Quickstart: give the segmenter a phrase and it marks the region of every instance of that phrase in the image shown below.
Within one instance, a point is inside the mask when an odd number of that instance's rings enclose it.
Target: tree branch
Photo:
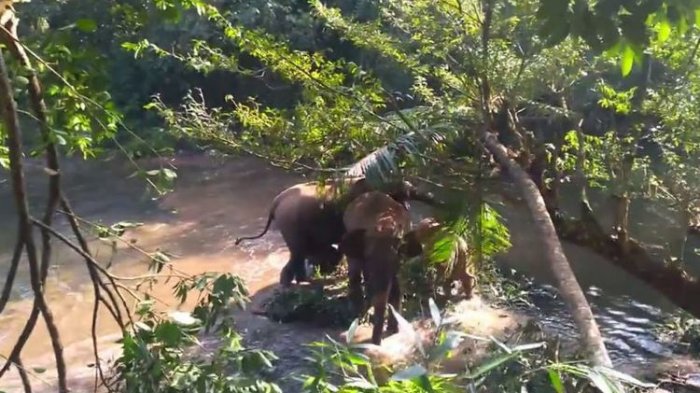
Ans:
[[[35,297],[33,315],[38,309],[45,321],[50,335],[55,357],[59,383],[59,393],[68,392],[66,377],[66,368],[60,336],[53,317],[44,297],[41,273],[35,244],[33,238],[23,168],[21,132],[16,110],[17,106],[13,96],[9,76],[3,55],[0,50],[0,99],[2,113],[7,133],[7,145],[9,152],[10,169],[15,199],[19,220],[20,235],[23,239],[29,263],[32,289]],[[16,362],[23,346],[37,321],[35,317],[32,324],[26,326],[28,333],[24,342],[19,342],[13,351],[8,362]],[[3,368],[2,373],[7,370]]]
[[[71,207],[65,195],[61,195],[61,204],[63,211],[68,219],[70,225],[75,236],[80,246],[81,254],[84,258],[94,287],[95,296],[99,297],[100,288],[106,292],[113,306],[104,301],[105,305],[119,325],[122,330],[124,329],[123,323],[124,319],[119,307],[119,303],[112,292],[100,278],[96,271],[97,267],[92,265],[101,266],[97,263],[92,263],[94,260],[91,255],[89,249],[88,244],[80,229],[76,216]],[[125,308],[124,311],[131,321],[129,310],[123,298],[119,293],[117,288],[114,289],[121,298],[122,304]]]
[[[103,267],[90,255],[63,235],[52,228],[47,226],[41,221],[32,218],[31,221],[33,224],[45,229],[52,235],[60,240],[84,258],[87,264],[89,264],[92,269],[96,269],[106,277],[116,289],[116,278]],[[120,298],[125,309],[128,311],[128,305],[122,295],[117,291],[116,291]],[[124,325],[118,320],[116,321],[120,324],[123,329]]]
[[[19,234],[15,244],[15,248],[13,254],[10,264],[10,268],[7,273],[7,278],[4,285],[2,292],[0,296],[0,314],[2,313],[9,299],[12,289],[14,281],[24,246],[24,240],[20,234]]]
[[[32,393],[32,388],[27,371],[26,370],[21,359],[17,359],[19,360],[16,363],[16,368],[20,377],[24,390],[25,393]]]

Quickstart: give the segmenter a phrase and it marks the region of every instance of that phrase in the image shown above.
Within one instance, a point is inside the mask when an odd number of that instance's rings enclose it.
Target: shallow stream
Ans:
[[[174,192],[157,201],[144,194],[144,184],[136,178],[127,178],[134,168],[122,161],[90,162],[65,160],[65,192],[71,200],[77,213],[88,220],[110,224],[120,221],[141,222],[144,226],[128,230],[126,236],[147,253],[161,250],[175,256],[174,263],[178,270],[194,274],[208,271],[236,273],[245,280],[251,292],[254,306],[277,283],[279,270],[286,261],[287,254],[279,234],[273,230],[265,238],[236,247],[233,243],[236,236],[258,232],[265,222],[269,203],[278,191],[299,181],[299,177],[271,167],[255,158],[218,158],[206,155],[182,155],[168,161],[177,167],[178,176]],[[620,366],[637,368],[671,356],[670,348],[659,340],[653,328],[673,306],[661,295],[593,253],[577,246],[565,244],[566,252],[581,284],[589,297],[615,363]],[[93,301],[84,262],[62,244],[54,243],[55,252],[46,295],[60,328],[71,375],[77,379],[92,375],[93,369],[87,366],[94,361],[89,337]],[[534,297],[539,317],[547,329],[565,337],[572,337],[574,328],[565,308],[547,287],[552,281],[530,221],[525,211],[505,211],[504,215],[511,230],[513,247],[508,254],[498,258],[499,266],[516,269],[532,277],[541,288]],[[321,338],[324,332],[313,329],[300,330],[292,325],[269,324],[264,318],[241,312],[239,323],[252,340],[290,359],[300,360],[299,341]],[[12,301],[0,317],[0,355],[8,356],[31,307],[27,267],[23,260],[12,294]],[[147,264],[146,256],[120,243],[115,254],[111,246],[91,236],[91,246],[99,261],[111,260],[114,272],[122,276],[136,276],[144,274]],[[0,278],[6,276],[16,235],[14,207],[9,183],[0,176]],[[40,323],[23,353],[24,364],[48,366],[49,371],[36,377],[38,386],[49,387],[53,378],[51,353],[44,326]],[[28,180],[32,205],[41,208],[46,176],[38,162],[33,161],[29,167]],[[114,355],[116,326],[103,313],[98,328],[104,358]],[[169,285],[156,285],[155,294],[165,308],[174,306]],[[0,390],[12,391],[19,386],[15,374],[9,373],[0,383]],[[63,233],[69,234],[68,223],[60,217],[56,224]],[[146,167],[156,166],[155,161],[140,163]]]

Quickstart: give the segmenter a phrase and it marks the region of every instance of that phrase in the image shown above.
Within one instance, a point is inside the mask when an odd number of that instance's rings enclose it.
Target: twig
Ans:
[[[89,260],[86,260],[86,265],[90,274],[96,294],[96,296],[99,296],[99,288],[102,288],[106,292],[112,303],[112,307],[105,302],[105,305],[123,330],[123,317],[119,308],[119,304],[112,292],[99,277],[95,269],[91,264]],[[81,248],[86,254],[90,255],[89,247],[81,231],[72,209],[65,195],[61,195],[61,205],[63,210],[70,213],[67,218],[75,236]],[[129,309],[125,307],[125,311],[129,316]],[[62,213],[64,211],[58,210]]]
[[[20,377],[24,390],[25,393],[32,393],[32,388],[27,371],[24,367],[22,360],[21,359],[21,358],[17,360],[16,364],[16,368]]]
[[[32,218],[31,222],[36,225],[45,229],[52,235],[60,240],[84,258],[91,266],[95,268],[104,275],[105,275],[112,285],[115,286],[117,277],[114,276],[105,269],[91,256],[63,235],[52,228],[47,226],[41,221]],[[126,310],[128,310],[128,306],[124,298],[117,292],[120,297]]]
[[[137,252],[147,257],[151,260],[154,260],[154,258],[150,253],[129,241],[125,239],[120,236],[114,236],[114,238],[118,240],[128,247]],[[93,222],[82,217],[78,216],[71,212],[67,211],[58,210],[57,212],[74,218],[79,221],[96,228],[100,227],[99,225]],[[176,268],[172,265],[168,265],[168,268],[177,273],[191,277],[191,275],[184,271]]]
[[[11,261],[10,268],[7,273],[7,278],[3,287],[2,293],[0,296],[0,314],[2,313],[9,299],[12,289],[17,270],[24,246],[24,241],[20,233],[16,241],[15,247]]]
[[[52,383],[41,376],[30,370],[25,367],[24,366],[22,361],[20,357],[17,362],[12,362],[17,369],[22,369],[27,376],[30,376],[48,386],[52,386]],[[0,353],[0,359],[7,361],[11,360],[9,358],[1,354]]]
[[[102,381],[103,385],[108,389],[110,393],[114,391],[109,386],[106,379],[102,368],[101,363],[99,356],[97,341],[97,323],[99,307],[100,302],[98,298],[95,298],[92,316],[91,332],[93,344],[93,351],[95,359],[95,369],[96,367],[94,386],[94,392],[97,393],[98,385],[98,378]]]

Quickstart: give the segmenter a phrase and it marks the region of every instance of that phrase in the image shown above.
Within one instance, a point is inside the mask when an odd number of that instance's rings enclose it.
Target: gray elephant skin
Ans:
[[[282,191],[274,199],[269,210],[268,219],[264,230],[258,235],[238,238],[234,244],[238,245],[241,241],[260,238],[266,234],[273,220],[291,254],[289,260],[280,273],[280,285],[289,286],[293,279],[298,283],[307,280],[305,262],[307,257],[311,263],[320,267],[322,272],[326,274],[333,271],[342,259],[342,253],[332,246],[339,243],[346,232],[343,221],[343,213],[345,206],[356,197],[373,189],[365,177],[351,177],[339,180],[329,180],[322,184],[318,182],[309,182],[297,184]],[[404,181],[386,186],[391,197],[399,203],[406,205],[409,199],[419,200],[428,202],[432,201],[432,195],[418,193],[411,183]]]
[[[348,206],[344,214],[344,221],[347,232],[341,241],[340,250],[347,256],[349,275],[349,296],[353,311],[360,317],[365,311],[365,297],[363,293],[363,280],[367,297],[374,308],[372,342],[377,345],[381,343],[387,303],[391,304],[397,312],[401,309],[401,292],[398,277],[401,258],[419,256],[422,252],[421,244],[415,237],[415,232],[411,232],[411,221],[407,207],[384,193],[373,191],[358,196]],[[387,331],[391,334],[398,332],[398,324],[392,313],[389,317]]]

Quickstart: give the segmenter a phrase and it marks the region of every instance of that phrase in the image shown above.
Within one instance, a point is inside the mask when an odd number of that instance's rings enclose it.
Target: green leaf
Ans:
[[[671,26],[667,19],[663,19],[659,24],[658,29],[658,34],[657,38],[659,42],[663,42],[667,40],[670,36],[671,32]]]
[[[163,10],[163,14],[167,21],[172,22],[170,23],[175,23],[179,21],[181,17],[181,13],[179,9],[176,7],[172,6]]]
[[[634,63],[635,53],[631,45],[626,44],[622,50],[620,65],[622,76],[628,76],[632,69]]]
[[[587,376],[594,386],[599,389],[603,393],[614,393],[615,391],[606,377],[597,372],[593,370],[588,370]]]
[[[172,347],[176,347],[180,345],[182,341],[184,334],[182,330],[176,324],[169,322],[164,323],[160,324],[154,329],[154,333],[158,340],[162,341],[166,346]]]
[[[419,364],[415,364],[398,372],[391,376],[391,380],[399,381],[410,380],[423,376],[427,374],[427,370],[423,366]]]
[[[39,367],[35,367],[31,369],[36,373],[41,374],[46,372],[46,368]]]
[[[491,358],[490,360],[482,364],[475,370],[464,376],[469,379],[476,379],[482,375],[494,370],[503,364],[517,357],[520,354],[517,352],[510,353],[503,353]]]
[[[415,384],[422,389],[430,393],[434,393],[435,391],[433,388],[429,378],[427,374],[424,374],[419,377],[417,381],[414,381]]]
[[[614,378],[622,382],[644,388],[652,388],[657,385],[650,383],[644,382],[631,376],[613,369],[605,367],[597,367],[600,373],[606,374],[610,377]]]
[[[549,369],[548,372],[549,378],[552,386],[557,393],[565,393],[565,389],[561,380],[561,378],[558,372],[552,369]]]
[[[93,32],[97,29],[97,25],[95,21],[96,20],[84,18],[82,19],[78,19],[75,23],[76,27],[80,30],[84,32]]]
[[[343,385],[343,388],[353,388],[363,390],[376,390],[378,387],[374,384],[370,382],[365,379],[353,378],[349,378],[350,382]]]

